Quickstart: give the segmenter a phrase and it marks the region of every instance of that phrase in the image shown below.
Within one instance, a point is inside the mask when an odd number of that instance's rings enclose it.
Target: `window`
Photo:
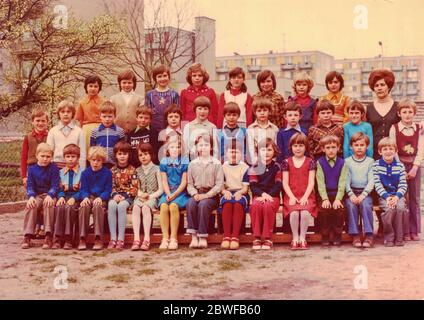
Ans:
[[[292,57],[291,56],[287,56],[285,59],[286,64],[292,64]]]
[[[223,81],[227,80],[226,79],[226,74],[219,74],[218,76],[218,80]]]
[[[269,65],[271,66],[276,64],[276,58],[274,57],[270,57],[269,60]]]
[[[337,70],[343,69],[343,64],[341,63],[336,63],[335,65],[335,69],[339,69]]]
[[[356,62],[352,62],[351,68],[356,69],[358,68],[358,63]]]
[[[310,56],[306,55],[307,56],[303,56],[303,62],[306,64],[308,64],[310,60]]]

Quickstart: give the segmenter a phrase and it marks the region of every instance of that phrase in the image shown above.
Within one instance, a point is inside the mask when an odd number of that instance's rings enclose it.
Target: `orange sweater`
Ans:
[[[93,123],[101,123],[100,118],[100,111],[99,111],[101,104],[106,100],[102,97],[98,95],[93,97],[87,96],[80,102],[75,115],[75,120],[79,121],[80,125],[82,126],[86,124]]]

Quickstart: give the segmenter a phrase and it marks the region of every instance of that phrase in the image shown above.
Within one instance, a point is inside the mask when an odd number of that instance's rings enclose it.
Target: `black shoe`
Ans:
[[[328,236],[322,236],[322,238],[321,242],[322,246],[329,246],[330,244]]]
[[[342,243],[341,235],[334,235],[334,239],[333,244],[335,246],[340,246]]]

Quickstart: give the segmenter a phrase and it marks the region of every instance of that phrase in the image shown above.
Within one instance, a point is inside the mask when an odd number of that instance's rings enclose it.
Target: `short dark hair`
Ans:
[[[63,149],[63,157],[65,157],[65,155],[77,155],[79,159],[80,155],[80,147],[78,145],[74,144],[67,144]]]
[[[178,105],[174,104],[171,104],[165,109],[164,114],[164,123],[167,123],[167,119],[169,114],[173,113],[177,113],[180,117],[180,120],[182,120],[183,114],[181,109]]]
[[[117,78],[119,90],[122,90],[121,85],[121,81],[124,80],[131,80],[133,83],[133,88],[135,91],[137,83],[137,79],[133,71],[129,70],[125,70],[120,73]]]
[[[119,151],[130,154],[132,150],[131,146],[128,142],[122,141],[118,141],[115,145],[113,149],[113,153],[116,157],[116,155]]]
[[[266,108],[271,112],[273,104],[272,103],[269,99],[261,98],[256,98],[253,100],[252,107],[254,113],[260,108]]]
[[[305,150],[308,151],[309,149],[308,139],[306,135],[302,133],[296,133],[290,138],[289,142],[289,146],[290,150],[294,144],[301,144],[305,145]]]
[[[324,99],[324,100],[319,101],[317,106],[316,109],[316,113],[319,114],[319,112],[327,110],[331,110],[334,115],[335,111],[335,108],[333,104],[328,100]]]
[[[260,83],[264,81],[269,77],[271,77],[273,85],[273,90],[277,89],[276,88],[276,80],[275,76],[273,72],[269,70],[262,70],[257,76],[257,84],[260,91],[261,91],[260,87]]]
[[[228,113],[235,113],[239,115],[240,117],[241,112],[240,108],[237,103],[233,102],[229,102],[224,105],[223,112],[224,116]]]
[[[330,90],[328,84],[329,83],[335,78],[340,82],[340,92],[344,87],[344,80],[341,74],[342,73],[340,73],[336,71],[331,71],[326,75],[325,82],[327,90]]]
[[[153,162],[154,156],[155,158],[154,150],[153,146],[149,143],[143,143],[139,144],[139,145],[137,149],[139,154],[140,153],[149,153],[151,157],[151,158]]]
[[[210,155],[213,155],[214,149],[214,144],[212,135],[208,134],[202,134],[198,136],[197,136],[195,140],[195,145],[197,149],[197,146],[201,139],[209,143],[211,147],[210,151]]]
[[[165,72],[168,74],[169,80],[171,77],[170,70],[167,66],[163,65],[160,65],[154,68],[153,67],[152,74],[153,80],[156,84],[156,77],[160,74],[161,74]]]
[[[239,75],[242,75],[244,81],[245,79],[245,73],[241,67],[236,67],[229,71],[229,79],[230,79]],[[247,87],[245,83],[243,82],[240,89],[241,92],[247,92]],[[231,89],[231,83],[229,80],[226,86],[226,89],[229,90]]]
[[[136,112],[136,117],[141,114],[148,115],[149,115],[151,119],[152,115],[152,111],[151,108],[150,108],[146,106],[142,105],[142,106],[137,107]]]
[[[284,116],[287,112],[288,111],[298,111],[301,116],[302,114],[302,108],[300,104],[298,102],[294,101],[290,101],[286,103],[283,110],[283,112]]]
[[[199,96],[197,97],[196,97],[193,103],[193,108],[194,112],[196,111],[197,107],[207,107],[210,111],[211,107],[211,102],[209,98],[204,96]]]
[[[351,110],[355,110],[360,111],[363,116],[365,113],[365,108],[361,102],[355,99],[351,101],[348,106],[347,111],[348,113]]]
[[[368,82],[369,86],[372,91],[374,91],[374,87],[376,83],[377,82],[383,78],[388,87],[390,92],[394,85],[395,81],[395,77],[393,73],[389,70],[381,69],[376,69],[378,70],[373,70],[370,74]]]
[[[84,88],[86,93],[88,93],[87,86],[88,88],[88,84],[97,83],[99,86],[99,93],[102,89],[102,81],[99,76],[95,75],[90,75],[86,77],[84,81]]]
[[[350,144],[352,147],[353,143],[354,143],[360,140],[365,140],[365,142],[367,146],[368,147],[370,143],[370,139],[369,139],[368,135],[367,135],[362,132],[358,132],[354,134],[353,134],[350,140]]]

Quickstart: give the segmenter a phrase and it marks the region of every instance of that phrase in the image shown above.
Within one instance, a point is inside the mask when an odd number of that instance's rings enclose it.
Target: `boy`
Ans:
[[[100,119],[102,123],[96,128],[91,132],[90,139],[90,147],[97,146],[105,147],[107,156],[105,161],[105,165],[110,168],[115,164],[115,160],[113,154],[113,148],[118,141],[125,140],[125,134],[123,129],[115,125],[114,121],[116,113],[116,108],[113,103],[109,101],[105,101],[100,107]]]
[[[418,241],[421,227],[420,210],[420,167],[424,156],[423,139],[423,135],[418,125],[413,122],[416,112],[416,104],[408,98],[403,98],[398,105],[398,115],[402,118],[400,122],[392,126],[389,132],[389,137],[396,142],[398,149],[398,157],[405,167],[407,176],[408,192],[408,197],[407,202],[409,210],[409,217],[404,221],[405,225],[405,240],[411,240]]]
[[[125,132],[127,133],[135,129],[137,124],[136,119],[136,113],[138,106],[143,103],[143,98],[139,95],[135,93],[135,91],[137,84],[137,79],[133,71],[129,70],[125,70],[119,74],[117,78],[118,85],[120,92],[112,96],[110,100],[117,108],[117,112],[115,122],[116,125],[124,129]]]
[[[353,155],[352,149],[350,148],[351,144],[351,138],[354,134],[358,132],[362,132],[369,137],[369,143],[366,152],[366,157],[373,157],[373,136],[372,127],[369,123],[361,120],[365,117],[365,109],[363,105],[357,100],[353,100],[348,107],[348,111],[349,121],[343,125],[344,136],[343,143],[343,154],[345,159]]]
[[[214,155],[218,155],[217,148],[217,143],[215,134],[217,129],[217,127],[211,122],[208,119],[211,108],[211,103],[208,97],[203,96],[199,96],[193,101],[194,106],[193,108],[197,118],[185,125],[183,132],[183,139],[189,153],[190,159],[192,160],[197,157],[197,153],[195,149],[195,141],[198,136],[202,135],[207,134],[212,136],[214,141],[213,145],[215,150],[214,151]]]
[[[127,134],[126,140],[131,146],[132,151],[131,151],[129,163],[136,168],[140,167],[140,162],[138,158],[138,146],[143,143],[149,143],[153,145],[153,141],[150,128],[151,119],[152,113],[151,109],[145,106],[139,106],[136,111],[136,115],[137,127]]]
[[[258,141],[266,141],[266,138],[270,138],[274,142],[276,141],[276,137],[278,133],[278,127],[269,121],[269,115],[271,111],[272,107],[272,102],[264,98],[259,98],[253,100],[252,106],[253,110],[256,120],[248,127],[247,132],[247,141],[248,163],[252,165],[257,162],[257,155],[255,154],[255,150],[259,150],[259,148],[264,146],[258,146]]]
[[[380,206],[383,211],[382,216],[384,235],[384,244],[389,247],[404,245],[403,238],[403,221],[406,210],[406,202],[404,196],[407,190],[407,186],[405,168],[403,164],[395,159],[397,148],[396,142],[389,138],[382,138],[378,144],[378,152],[382,157],[374,162],[373,166],[373,170],[375,189],[380,198],[379,201]]]
[[[241,151],[244,159],[246,154],[246,128],[238,126],[238,121],[241,111],[237,103],[233,102],[228,102],[230,103],[225,104],[223,109],[224,119],[225,119],[223,128],[218,130],[218,141],[220,145],[220,154],[221,162],[224,162],[224,158],[226,146],[232,143],[233,140],[236,140],[241,147]],[[225,159],[225,161],[229,161],[231,159]]]
[[[354,154],[344,160],[347,166],[346,191],[348,197],[345,202],[347,211],[349,233],[353,238],[352,246],[359,248],[363,247],[368,248],[373,246],[373,202],[370,194],[374,187],[373,169],[372,169],[374,161],[372,157],[373,153],[369,156],[366,155],[370,141],[369,137],[363,132],[356,132],[352,137],[350,141],[350,147]],[[358,228],[359,214],[362,216],[362,222],[365,234],[365,238],[362,243]]]
[[[103,249],[104,219],[107,201],[108,201],[112,191],[112,174],[110,170],[103,166],[107,156],[106,151],[103,147],[96,146],[90,148],[88,155],[90,166],[81,173],[81,186],[80,197],[82,200],[79,212],[80,241],[78,246],[78,250],[86,250],[86,238],[89,227],[90,213],[93,212],[94,221],[95,239],[94,250],[99,250]]]
[[[64,100],[59,103],[57,112],[59,119],[58,124],[49,131],[47,138],[47,143],[54,148],[54,152],[53,161],[60,169],[65,167],[65,162],[63,152],[64,147],[70,144],[74,144],[80,147],[83,154],[82,156],[78,155],[80,162],[81,169],[85,168],[85,146],[84,144],[85,140],[82,133],[82,129],[78,127],[73,119],[75,115],[76,110],[72,102]]]
[[[342,201],[344,196],[346,185],[346,181],[347,167],[343,158],[337,156],[340,146],[340,141],[337,136],[329,135],[323,137],[320,141],[320,147],[324,154],[317,161],[317,185],[319,194],[322,202],[321,205],[322,208],[319,213],[322,238],[322,245],[327,246],[330,244],[329,239],[330,233],[334,233],[333,241],[333,245],[337,246],[341,245],[344,213]]]
[[[46,141],[48,133],[47,127],[48,121],[48,116],[45,110],[41,108],[33,108],[31,115],[32,127],[32,131],[25,136],[23,141],[21,157],[21,175],[23,183],[26,188],[27,182],[27,176],[28,166],[32,165],[37,163],[36,154],[36,150],[39,144]]]
[[[71,250],[74,231],[78,217],[78,210],[80,198],[80,184],[82,169],[78,164],[82,148],[75,144],[68,144],[63,149],[63,156],[66,166],[60,170],[60,188],[58,194],[58,200],[56,204],[55,213],[56,220],[55,227],[55,237],[52,249],[59,249],[63,241],[65,242],[63,248],[66,250]]]
[[[27,194],[29,198],[26,205],[24,225],[24,239],[21,246],[22,249],[28,249],[31,245],[30,240],[35,231],[38,210],[42,211],[46,235],[42,249],[50,249],[52,246],[52,236],[54,225],[54,207],[57,193],[59,189],[59,171],[56,165],[51,162],[53,154],[53,149],[46,143],[40,143],[36,150],[36,155],[37,163],[29,167],[27,185]]]
[[[293,155],[290,149],[289,144],[290,138],[296,133],[302,133],[307,135],[306,130],[300,127],[299,122],[302,115],[302,108],[297,102],[293,101],[289,101],[285,106],[283,113],[283,117],[287,123],[286,127],[279,130],[277,137],[277,145],[280,151],[277,161],[280,163],[287,158]]]
[[[37,163],[36,154],[37,146],[41,143],[46,141],[48,133],[47,127],[48,121],[48,117],[47,113],[44,109],[40,108],[33,108],[31,115],[32,127],[32,131],[25,136],[23,141],[21,157],[21,175],[23,182],[24,187],[27,188],[27,174],[29,166]],[[43,237],[45,233],[43,223],[41,217],[38,216],[36,226],[36,237]]]
[[[318,104],[316,111],[318,115],[318,124],[310,127],[308,133],[308,141],[309,145],[310,155],[313,159],[317,159],[324,155],[324,151],[320,148],[320,141],[323,137],[331,135],[338,137],[343,142],[343,128],[339,125],[335,124],[332,120],[335,111],[335,107],[330,101],[326,100],[321,100]],[[338,155],[342,157],[342,149],[338,150]]]

